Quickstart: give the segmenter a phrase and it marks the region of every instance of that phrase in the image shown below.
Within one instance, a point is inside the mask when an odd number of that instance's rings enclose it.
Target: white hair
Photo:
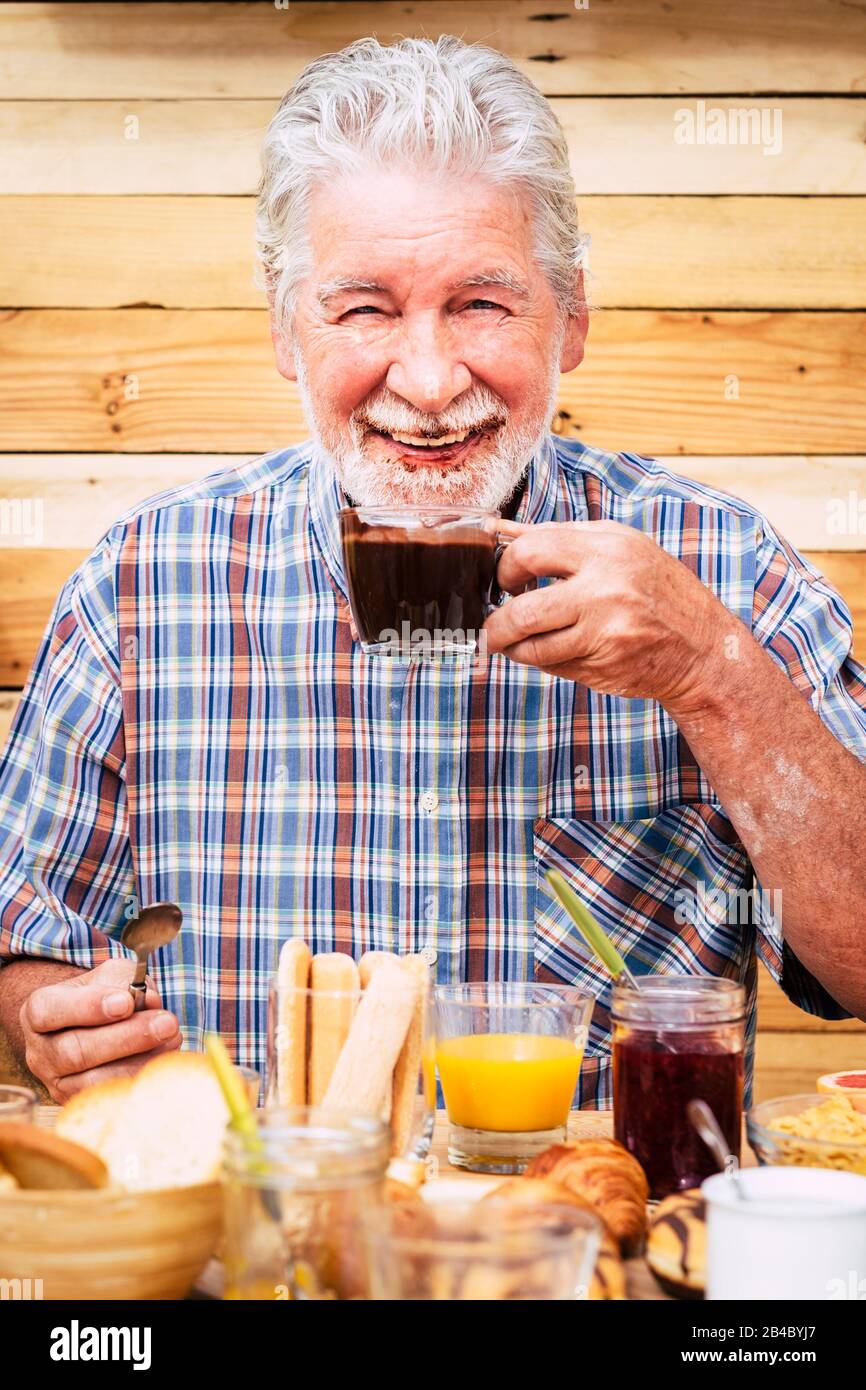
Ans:
[[[507,57],[492,49],[444,35],[437,39],[407,38],[387,47],[369,37],[313,60],[288,91],[267,130],[262,149],[262,171],[257,208],[258,285],[267,291],[278,329],[286,330],[294,313],[298,291],[311,266],[305,217],[311,192],[318,183],[376,164],[471,174],[518,187],[533,202],[538,264],[547,276],[561,310],[567,313],[578,309],[577,278],[588,240],[579,230],[565,135],[547,100]]]

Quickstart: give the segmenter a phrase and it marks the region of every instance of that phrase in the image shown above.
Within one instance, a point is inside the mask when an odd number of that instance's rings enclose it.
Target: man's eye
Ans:
[[[492,301],[484,299],[475,299],[468,302],[464,307],[470,309],[492,309],[497,310],[502,308],[502,306]]]
[[[358,314],[366,315],[367,314],[376,314],[384,312],[376,306],[368,305],[354,306],[344,312],[343,317]]]

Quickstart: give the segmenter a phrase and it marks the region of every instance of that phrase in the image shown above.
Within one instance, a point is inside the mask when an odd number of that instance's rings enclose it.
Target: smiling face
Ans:
[[[564,316],[536,259],[529,207],[513,190],[493,187],[473,177],[372,169],[316,188],[311,199],[308,227],[313,270],[301,288],[290,334],[273,338],[282,375],[299,382],[306,414],[320,443],[333,460],[342,488],[355,503],[370,505],[443,503],[498,508],[512,495],[550,421],[560,372],[570,370],[582,360],[586,316]]]

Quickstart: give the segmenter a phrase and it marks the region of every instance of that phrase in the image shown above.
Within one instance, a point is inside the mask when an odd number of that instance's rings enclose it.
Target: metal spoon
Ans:
[[[173,903],[159,903],[143,909],[137,918],[130,921],[123,930],[120,941],[135,952],[137,959],[135,971],[129,987],[134,1001],[134,1011],[141,1011],[145,1006],[146,982],[148,959],[152,953],[173,941],[180,929],[183,918],[181,909]]]
[[[750,1200],[748,1193],[740,1179],[738,1167],[731,1170],[729,1165],[730,1155],[728,1143],[714,1114],[706,1102],[698,1099],[692,1099],[686,1107],[689,1120],[712,1154],[718,1166],[720,1172],[725,1173],[733,1184],[735,1193],[740,1200]]]

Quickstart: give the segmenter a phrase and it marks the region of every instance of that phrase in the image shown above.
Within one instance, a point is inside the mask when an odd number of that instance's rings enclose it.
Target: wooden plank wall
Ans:
[[[262,301],[251,280],[253,205],[259,135],[286,87],[310,58],[374,31],[380,38],[452,32],[502,48],[550,96],[567,132],[584,227],[592,234],[589,288],[595,309],[585,365],[563,383],[556,428],[599,445],[661,455],[685,473],[752,500],[838,585],[854,613],[858,651],[866,652],[866,424],[863,389],[866,360],[866,107],[866,11],[843,0],[734,0],[592,0],[586,9],[565,0],[494,0],[325,4],[291,0],[291,4],[0,4],[0,515],[0,733],[4,735],[58,587],[123,508],[164,487],[202,475],[231,455],[249,455],[305,436],[297,398],[272,366]],[[821,1024],[788,1004],[762,971],[758,1095],[809,1087],[816,1071],[866,1063],[866,1029],[860,1024]],[[716,111],[763,111],[767,136],[763,143],[678,143],[675,131]]]

